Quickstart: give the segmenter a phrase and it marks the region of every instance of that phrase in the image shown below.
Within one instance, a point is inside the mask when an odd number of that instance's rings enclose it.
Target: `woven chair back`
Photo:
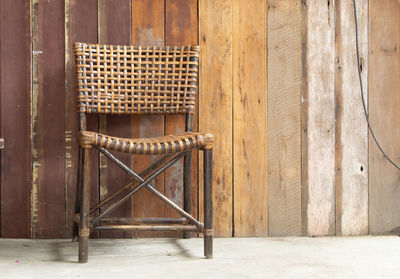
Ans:
[[[109,114],[191,114],[195,113],[196,92],[198,76],[199,46],[153,46],[149,47],[133,46],[102,45],[94,44],[74,43],[74,53],[76,62],[78,101],[78,112]]]

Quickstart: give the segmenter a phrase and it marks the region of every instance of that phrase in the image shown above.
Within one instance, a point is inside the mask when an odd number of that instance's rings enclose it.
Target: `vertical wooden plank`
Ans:
[[[234,204],[234,236],[267,236],[267,174],[266,169],[267,149],[266,108],[267,110],[266,87],[267,74],[266,69],[266,48],[266,1],[260,0],[255,1],[233,0],[233,7],[233,119],[233,154],[234,162],[233,166]]]
[[[164,25],[165,5],[164,0],[132,0],[132,45],[164,45]],[[133,200],[133,215],[136,217],[157,217],[164,216],[164,204],[150,192],[144,188],[134,195]],[[164,116],[134,116],[132,119],[132,137],[155,137],[164,135]],[[132,163],[133,169],[139,171],[143,170],[149,165],[157,160],[156,156],[148,156],[138,155],[133,157]],[[158,191],[164,193],[164,173],[156,179],[152,181],[152,185],[156,187]],[[163,236],[163,233],[154,232],[138,233],[135,236]]]
[[[358,235],[368,233],[368,129],[365,117],[361,98],[356,56],[353,0],[338,0],[336,4],[336,46],[335,79],[336,121],[336,235]],[[362,63],[363,88],[367,89],[368,79],[368,1],[357,0],[357,12],[359,36],[360,56]],[[366,90],[364,98],[368,99]]]
[[[283,1],[274,0],[269,2],[268,27],[268,164],[269,236],[278,236],[300,235],[302,222],[301,207],[301,113],[302,65],[302,6],[300,1],[287,0]]]
[[[105,0],[99,0],[98,15],[99,22],[98,25],[98,42],[102,44],[112,44],[129,45],[131,42],[131,0],[118,1],[117,5],[115,1]],[[100,200],[108,195],[113,193],[118,190],[131,179],[129,175],[124,172],[117,166],[111,162],[108,162],[106,157],[102,155],[100,157]],[[131,138],[131,117],[128,115],[121,116],[117,115],[110,115],[106,116],[100,116],[100,122],[99,123],[101,132],[107,134],[120,137]],[[111,216],[122,217],[132,217],[132,200],[130,200],[109,215]],[[101,237],[128,237],[132,236],[132,232],[102,232]],[[115,153],[113,154],[127,165],[131,165],[131,157],[129,154]]]
[[[27,238],[31,236],[30,228],[31,224],[31,181],[32,177],[30,131],[30,92],[31,88],[30,71],[31,64],[30,47],[30,1],[1,0],[0,5],[0,101],[1,123],[0,134],[5,140],[5,147],[1,152],[1,168],[0,197],[1,203],[0,214],[0,237],[15,237]]]
[[[335,24],[334,14],[335,10],[335,1],[328,0],[324,1],[310,0],[306,2],[307,27],[306,58],[307,80],[302,81],[307,83],[307,99],[301,100],[307,103],[307,154],[301,159],[307,163],[307,184],[302,184],[307,190],[307,235],[330,235],[335,233],[335,117],[334,84]]]
[[[66,228],[68,236],[72,235],[73,225],[72,217],[75,212],[75,207],[77,195],[77,178],[78,156],[78,121],[77,104],[75,63],[73,53],[73,43],[78,42],[97,43],[97,0],[82,1],[74,0],[66,0],[65,3],[65,90],[65,113],[66,117],[65,146],[65,163],[66,207]],[[92,152],[92,169],[91,202],[94,203],[98,201],[98,161],[96,152]],[[88,128],[97,130],[97,117],[88,116]]]
[[[395,0],[380,1],[369,0],[369,116],[372,128],[382,147],[395,163],[400,164],[400,78],[400,2]],[[400,195],[400,172],[387,161],[380,152],[370,135],[369,143],[369,232],[373,234],[386,233],[400,234],[400,209],[399,205]]]
[[[213,157],[213,189],[214,211],[214,220],[215,236],[232,236],[232,168],[233,164],[232,155],[232,122],[233,118],[232,111],[232,92],[233,88],[232,79],[232,0],[226,0],[216,1],[208,0],[201,0],[199,4],[199,28],[200,36],[201,58],[199,101],[199,131],[211,133],[215,135],[215,147]],[[201,164],[199,164],[200,168],[199,174],[200,185],[203,185],[203,181]],[[203,216],[202,201],[199,201],[199,215]]]
[[[64,53],[65,42],[64,37],[64,0],[42,1],[34,1],[33,19],[36,23],[37,40],[33,42],[33,51],[37,58],[37,65],[34,69],[38,78],[38,91],[33,96],[33,102],[36,112],[33,116],[33,131],[34,165],[37,185],[38,201],[38,226],[37,234],[39,238],[60,238],[66,236],[65,225],[65,102],[65,87],[64,78],[65,74]]]
[[[198,22],[197,11],[198,5],[197,0],[166,0],[165,9],[165,45],[198,45]],[[165,174],[165,192],[168,197],[183,208],[183,159],[181,159],[168,170]],[[178,134],[185,132],[185,116],[177,115],[168,115],[165,119],[165,134]],[[192,160],[192,212],[193,216],[197,216],[197,193],[198,189],[197,170],[197,151],[193,151]],[[165,213],[166,217],[179,216],[176,211],[166,206]],[[194,122],[194,130],[197,130],[197,123],[198,117],[196,114]]]

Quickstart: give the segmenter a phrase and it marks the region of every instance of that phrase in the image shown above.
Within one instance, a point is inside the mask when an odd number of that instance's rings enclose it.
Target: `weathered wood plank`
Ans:
[[[37,37],[33,44],[33,51],[37,57],[37,64],[34,70],[38,78],[38,90],[33,93],[33,104],[35,112],[32,119],[33,123],[33,157],[37,187],[38,211],[37,236],[41,238],[61,238],[66,236],[65,225],[65,83],[64,78],[65,74],[64,53],[65,42],[64,37],[64,1],[34,1],[33,13],[32,18],[35,23]]]
[[[66,228],[68,236],[72,236],[74,222],[73,221],[73,216],[76,210],[77,188],[78,149],[78,119],[76,89],[76,80],[75,63],[73,53],[73,42],[80,42],[97,43],[97,0],[82,1],[74,0],[66,0],[65,3],[65,94],[65,119],[66,123],[65,140],[65,174],[66,196]],[[94,151],[92,159],[93,165],[92,171],[93,175],[92,180],[93,185],[91,189],[92,193],[91,198],[92,203],[98,201],[97,156]],[[95,123],[95,130],[97,130],[97,123]]]
[[[214,227],[216,236],[232,236],[232,135],[232,122],[233,118],[232,111],[232,92],[233,88],[232,79],[232,0],[226,0],[216,1],[208,0],[203,0],[199,2],[199,38],[201,50],[201,59],[199,99],[199,131],[211,133],[215,135],[215,149],[213,155],[213,189],[214,211]],[[200,189],[202,190],[203,181],[202,170],[202,164],[199,163],[199,170]],[[203,217],[202,198],[202,194],[199,195],[199,215]],[[202,155],[199,161],[202,162]]]
[[[356,61],[355,37],[353,0],[341,0],[336,2],[336,46],[335,79],[336,121],[336,235],[358,235],[368,233],[368,128],[365,119],[361,97],[358,73]],[[368,2],[360,0],[357,3],[357,11],[359,35],[360,57],[362,65],[363,88],[367,88],[368,80]],[[364,98],[368,100],[366,92]]]
[[[283,1],[274,0],[269,2],[268,25],[268,168],[269,236],[276,236],[300,235],[302,222],[301,207],[301,110],[302,62],[302,6],[300,1],[287,0]]]
[[[1,136],[5,141],[5,148],[1,150],[1,165],[0,196],[1,200],[0,215],[0,237],[27,238],[31,236],[31,181],[32,177],[30,127],[31,122],[30,111],[30,93],[31,89],[30,70],[31,65],[30,46],[30,8],[29,1],[1,0],[0,5],[0,117],[1,121],[0,126]]]
[[[370,0],[369,5],[369,116],[372,127],[382,147],[395,163],[400,164],[400,78],[400,2],[395,0],[380,1]],[[369,232],[373,234],[392,233],[398,234],[400,230],[400,208],[399,204],[400,196],[400,172],[387,161],[380,152],[370,135],[369,143]]]
[[[165,14],[164,5],[164,0],[132,0],[132,44],[137,45],[164,45],[164,18]],[[164,204],[150,192],[145,189],[143,189],[133,196],[133,215],[136,217],[157,217],[164,216]],[[164,135],[164,116],[134,116],[132,119],[132,137],[155,137]],[[157,156],[139,156],[133,156],[132,164],[133,169],[139,171],[143,170],[149,165],[157,160]],[[164,193],[164,173],[156,179],[152,181],[152,185],[156,187],[159,192]],[[151,236],[156,237],[165,235],[161,232],[135,232],[135,236]]]
[[[267,12],[266,1],[260,0],[255,1],[233,0],[233,7],[233,89],[233,154],[234,162],[233,166],[234,204],[234,236],[266,236],[268,220],[267,215],[267,119],[267,96],[266,91],[267,81],[266,64],[267,60],[266,17]]]
[[[117,6],[114,1],[106,0],[99,0],[98,15],[99,20],[98,27],[98,42],[102,44],[116,44],[129,45],[131,42],[131,0],[119,0]],[[109,162],[105,156],[100,155],[100,200],[108,195],[113,193],[118,190],[131,179],[129,175],[125,173],[117,166],[111,162]],[[102,115],[99,123],[101,132],[107,134],[120,137],[132,138],[131,119],[129,115],[122,116],[118,115],[111,115],[106,116]],[[116,217],[132,217],[132,201],[131,199],[109,215]],[[133,232],[101,232],[101,237],[131,237]],[[129,166],[131,163],[131,156],[128,154],[114,153],[122,162]]]
[[[198,5],[197,0],[166,0],[165,9],[165,20],[166,24],[165,29],[165,45],[198,45],[198,22],[197,11]],[[165,174],[165,193],[169,198],[179,205],[183,207],[183,159],[172,166]],[[168,115],[165,119],[165,134],[178,134],[185,132],[185,116],[177,115]],[[193,216],[197,216],[197,193],[198,189],[197,176],[197,151],[192,151],[192,204],[191,208]],[[165,216],[171,217],[180,215],[176,211],[166,206],[165,209]],[[198,118],[196,114],[195,118],[194,128],[196,131]]]
[[[306,80],[302,81],[307,83],[307,98],[301,101],[306,102],[307,114],[307,155],[302,157],[303,163],[307,165],[307,170],[304,187],[306,187],[307,201],[307,235],[330,235],[335,233],[335,113],[334,90],[334,66],[335,44],[335,1],[308,0],[306,4],[307,39],[304,51],[306,51]]]

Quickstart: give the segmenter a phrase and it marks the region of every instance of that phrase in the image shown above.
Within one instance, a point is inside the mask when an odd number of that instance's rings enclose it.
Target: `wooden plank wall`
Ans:
[[[369,17],[369,113],[371,124],[381,145],[388,155],[398,164],[400,163],[400,57],[400,2],[395,0],[380,1],[376,0],[370,0]],[[375,234],[400,233],[399,201],[400,197],[400,173],[385,159],[377,148],[371,137],[369,137],[369,221],[370,233]]]
[[[238,0],[233,2],[232,45],[233,65],[233,173],[234,205],[233,209],[234,219],[234,236],[266,236],[268,231],[267,208],[267,129],[267,125],[266,67],[267,59],[266,20],[267,10],[266,1],[261,0],[253,1]]]
[[[335,1],[329,1],[309,0],[307,4],[307,39],[305,44],[307,77],[307,98],[303,100],[307,105],[307,120],[306,124],[307,130],[307,152],[302,159],[307,166],[307,171],[303,178],[307,179],[307,183],[303,183],[303,187],[307,187],[307,233],[311,235],[326,235],[335,233],[335,117],[334,90],[335,24]]]
[[[199,131],[206,131],[214,134],[216,138],[214,154],[213,193],[216,212],[214,218],[215,231],[217,236],[266,236],[268,231],[267,208],[267,197],[266,158],[267,154],[266,137],[267,130],[266,125],[266,25],[267,7],[265,1],[252,1],[228,0],[220,1],[202,0],[199,7],[200,37],[200,45],[202,49],[199,106]],[[202,202],[199,201],[199,213],[202,214]]]
[[[301,1],[284,0],[269,1],[268,29],[268,152],[269,224],[269,235],[276,236],[300,235],[302,227],[301,204],[301,126],[300,101],[302,74],[302,31],[301,27],[302,11]]]
[[[98,24],[97,29],[98,39],[98,43],[105,44],[114,44],[129,45],[131,42],[131,0],[120,0],[117,5],[113,5],[113,0],[98,0]],[[130,176],[124,172],[112,162],[109,163],[107,159],[102,153],[99,158],[99,167],[100,171],[99,182],[99,198],[102,199],[108,195],[116,191],[130,180]],[[99,116],[99,132],[126,138],[132,137],[131,121],[131,117],[127,115],[124,116],[116,115]],[[115,217],[121,216],[132,217],[133,211],[132,198],[109,215]],[[112,237],[128,237],[132,236],[132,232],[101,232],[100,235],[105,238]],[[131,156],[128,154],[120,154],[113,152],[122,162],[129,166],[131,163]]]
[[[31,203],[31,188],[32,173],[30,127],[31,123],[30,114],[30,100],[31,82],[30,69],[31,65],[30,46],[30,5],[24,1],[5,0],[0,2],[0,114],[1,121],[0,128],[1,137],[5,139],[5,148],[1,152],[1,187],[0,197],[1,201],[0,214],[0,229],[1,237],[30,237]]]
[[[199,7],[199,12],[200,16],[199,21],[200,43],[202,54],[201,58],[199,98],[199,131],[207,131],[215,135],[215,149],[213,152],[213,198],[218,209],[218,213],[214,214],[214,218],[215,234],[222,236],[231,236],[233,231],[232,221],[233,217],[232,212],[232,169],[233,163],[232,158],[233,136],[232,121],[233,117],[232,110],[233,103],[232,64],[232,1],[228,0],[217,1],[207,0],[201,0]],[[203,203],[200,198],[199,205],[199,214],[202,216]],[[203,178],[199,176],[201,183]],[[200,163],[200,170],[202,170],[202,166]],[[202,158],[200,155],[200,162]]]
[[[165,45],[198,45],[198,0],[167,0],[165,4]],[[183,162],[183,158],[169,169],[165,175],[165,192],[169,198],[179,205],[183,207]],[[165,134],[181,133],[185,131],[185,117],[177,115],[168,115],[165,120]],[[197,203],[198,182],[197,171],[192,175],[192,202],[191,211],[194,216],[198,216]],[[169,217],[178,217],[179,215],[176,211],[166,206],[164,214]],[[192,158],[192,169],[197,170],[197,151],[193,151]],[[194,130],[198,130],[198,118],[196,117],[194,124]],[[177,236],[180,234],[170,233],[164,236]]]
[[[37,0],[23,1],[1,0],[0,8],[0,136],[5,139],[5,149],[1,151],[0,201],[0,237],[62,238],[71,236],[74,229],[72,217],[76,210],[77,140],[77,118],[75,98],[75,75],[72,45],[75,41],[115,44],[165,45],[200,44],[202,52],[197,116],[194,129],[215,134],[213,192],[215,213],[214,220],[216,236],[355,235],[370,233],[399,233],[400,223],[398,208],[400,175],[382,156],[369,136],[362,108],[355,56],[354,18],[351,0],[271,0],[267,1],[221,0],[120,0],[117,6],[113,0]],[[399,162],[399,83],[400,59],[399,50],[400,3],[395,0],[356,0],[357,6],[363,83],[372,126],[384,148],[395,161]],[[184,131],[184,120],[180,116],[100,117],[94,115],[88,118],[88,129],[125,137],[151,137]],[[91,200],[92,204],[115,190],[128,176],[93,151]],[[177,216],[174,212],[146,191],[141,191],[114,214],[128,216]],[[181,176],[183,161],[154,181],[157,189],[182,205],[183,183]],[[193,169],[199,171],[192,178],[193,187],[192,214],[203,217],[201,152],[194,154]],[[174,233],[94,233],[91,237],[180,237]],[[125,163],[139,170],[155,160],[139,156],[118,155]]]
[[[335,72],[335,91],[336,137],[335,152],[336,184],[336,235],[356,235],[368,233],[368,127],[365,119],[360,90],[359,80],[356,61],[355,42],[354,36],[355,32],[353,4],[353,0],[341,0],[336,2],[336,39]],[[368,4],[364,1],[357,0],[357,11],[359,35],[360,58],[362,62],[362,79],[365,90],[364,99],[368,101]]]
[[[98,9],[97,0],[92,0],[83,2],[76,0],[67,0],[65,3],[65,79],[69,82],[65,82],[65,101],[66,127],[65,138],[66,144],[65,167],[66,211],[66,235],[72,234],[74,224],[71,220],[76,209],[76,202],[77,188],[73,186],[77,182],[78,144],[77,140],[78,120],[78,116],[76,112],[76,84],[73,51],[72,47],[74,42],[80,42],[97,43]],[[99,196],[98,177],[98,157],[93,151],[92,156],[91,202],[97,201]],[[98,118],[90,116],[87,124],[89,129],[97,131],[98,127]]]
[[[305,37],[304,57],[304,83],[303,102],[305,103],[303,113],[303,211],[303,234],[316,236],[327,235],[358,235],[368,233],[368,140],[367,125],[363,112],[357,68],[353,0],[323,1],[305,1],[304,13]],[[356,0],[359,34],[360,58],[362,65],[362,76],[364,88],[367,88],[368,80],[368,2]],[[367,89],[365,91],[364,99],[368,100]]]

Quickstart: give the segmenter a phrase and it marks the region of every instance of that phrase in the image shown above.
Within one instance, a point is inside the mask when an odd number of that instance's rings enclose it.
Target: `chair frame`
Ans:
[[[183,231],[183,238],[190,238],[192,232],[202,233],[204,237],[204,254],[206,258],[213,258],[213,213],[212,190],[212,152],[213,146],[212,142],[197,148],[204,152],[203,160],[204,166],[204,224],[199,221],[191,215],[191,189],[192,153],[191,149],[167,154],[139,174],[135,172],[119,160],[104,147],[87,144],[81,137],[80,141],[78,169],[79,209],[74,218],[79,227],[79,263],[86,263],[88,259],[88,243],[90,232],[95,230],[100,231],[118,230],[123,231]],[[93,149],[97,150],[132,177],[128,183],[93,206],[90,206],[90,191],[91,183],[90,179],[91,165],[90,153]],[[130,218],[122,217],[106,218],[109,214],[130,198],[142,188],[146,188],[157,197],[180,214],[182,218],[155,217],[145,218]],[[176,204],[150,184],[152,180],[165,171],[183,156],[184,160],[184,194],[183,209]],[[80,60],[82,53],[82,48],[88,44],[74,43],[74,49],[77,65],[78,92],[82,85],[79,81],[81,77],[79,72],[82,67]],[[194,109],[178,113],[186,115],[185,132],[193,132]],[[79,103],[79,129],[80,133],[87,131],[86,121],[88,112],[83,110]],[[122,194],[124,195],[110,205],[103,211],[95,216],[89,217],[100,208],[108,204]],[[98,48],[114,46],[91,45]],[[194,62],[197,73],[198,57]],[[153,114],[148,112],[142,112],[138,114]],[[163,113],[157,114],[176,114],[173,112]],[[93,112],[99,114],[103,112]],[[135,114],[131,112],[127,114]]]

